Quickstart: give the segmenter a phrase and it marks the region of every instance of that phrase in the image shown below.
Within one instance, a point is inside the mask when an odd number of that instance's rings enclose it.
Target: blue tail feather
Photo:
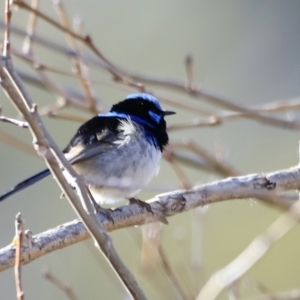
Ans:
[[[28,187],[41,180],[47,176],[50,175],[50,170],[48,169],[46,169],[42,171],[23,181],[16,185],[16,186],[6,193],[0,196],[0,201],[2,201],[9,197],[10,196]]]

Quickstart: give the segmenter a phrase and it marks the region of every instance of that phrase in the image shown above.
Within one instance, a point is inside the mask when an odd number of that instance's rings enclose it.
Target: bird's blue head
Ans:
[[[112,106],[110,112],[101,116],[110,117],[121,118],[121,119],[130,117],[131,120],[143,126],[146,135],[146,139],[153,144],[162,151],[168,142],[168,135],[166,131],[166,123],[164,119],[165,116],[175,114],[175,112],[163,110],[158,100],[153,96],[149,94],[145,93],[138,93],[129,95],[122,101]]]
[[[175,112],[163,110],[158,100],[153,96],[149,94],[145,93],[135,93],[137,94],[132,94],[126,97],[125,100],[118,103],[112,106],[110,113],[122,116],[128,116],[134,121],[141,124],[151,128],[156,129],[166,130],[166,124],[164,118],[166,115],[170,115],[175,114]]]

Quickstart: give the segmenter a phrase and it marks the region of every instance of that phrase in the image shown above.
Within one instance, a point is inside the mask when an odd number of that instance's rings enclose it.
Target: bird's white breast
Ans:
[[[78,172],[84,176],[86,182],[90,187],[92,193],[95,199],[100,204],[107,203],[112,203],[122,199],[132,197],[148,184],[153,177],[158,173],[160,165],[161,155],[161,151],[151,143],[145,139],[145,133],[142,127],[133,122],[129,119],[121,122],[119,127],[120,133],[119,137],[113,144],[110,150],[95,156],[88,160],[74,165]]]

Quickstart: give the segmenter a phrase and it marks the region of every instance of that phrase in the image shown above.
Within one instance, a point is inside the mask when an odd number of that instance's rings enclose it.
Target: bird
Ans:
[[[111,205],[125,199],[134,200],[134,196],[150,182],[152,178],[158,174],[162,153],[167,145],[169,140],[166,123],[164,117],[176,113],[172,111],[163,110],[159,102],[153,95],[146,93],[129,94],[125,99],[113,105],[108,113],[96,115],[79,127],[77,131],[63,152],[65,156],[78,174],[82,176],[92,195],[96,204],[100,205],[107,204]],[[50,175],[50,169],[45,169],[18,184],[6,193],[0,196],[0,202]]]

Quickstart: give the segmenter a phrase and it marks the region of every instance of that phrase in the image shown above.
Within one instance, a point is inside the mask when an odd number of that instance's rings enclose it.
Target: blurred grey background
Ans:
[[[113,61],[127,69],[172,78],[185,80],[184,59],[189,52],[195,59],[195,71],[198,84],[231,99],[240,105],[257,105],[280,99],[287,99],[300,96],[300,58],[300,1],[260,0],[236,1],[226,0],[194,1],[190,0],[142,1],[137,0],[107,1],[64,1],[69,18],[80,15],[84,23],[85,32],[91,36],[98,47]],[[194,273],[191,267],[191,246],[198,229],[193,232],[192,222],[195,216],[193,211],[169,218],[170,224],[163,229],[162,244],[177,275],[190,295],[194,295],[215,271],[224,266],[237,256],[253,238],[265,229],[281,212],[258,202],[238,200],[211,205],[204,216],[203,225],[203,236],[202,271]],[[252,121],[239,120],[228,122],[221,126],[173,132],[171,136],[172,141],[191,137],[212,153],[221,145],[228,151],[228,161],[243,173],[267,172],[290,167],[298,163],[298,148],[299,132],[269,127]],[[95,259],[90,240],[47,255],[22,268],[22,279],[26,299],[66,299],[65,295],[42,277],[42,271],[47,265],[55,275],[73,288],[79,299],[125,299],[122,288],[115,282],[113,272],[105,269]],[[75,215],[65,199],[59,199],[60,192],[54,181],[49,178],[0,204],[0,248],[8,245],[12,240],[14,233],[14,218],[17,212],[22,213],[26,226],[35,234],[73,219]],[[273,292],[298,288],[300,275],[299,240],[300,229],[298,225],[270,251],[248,274],[248,283],[240,287],[244,296],[254,295],[257,291],[255,283],[259,282]],[[132,271],[150,299],[177,299],[166,279],[158,269],[144,275],[140,266],[140,246],[128,230],[119,230],[111,234],[116,248],[126,264]],[[30,156],[0,141],[1,173],[0,194],[18,182],[45,167],[41,158]],[[44,123],[62,149],[78,127],[78,123],[46,118]],[[0,273],[0,299],[16,299],[13,269]],[[36,56],[43,62],[67,69],[71,68],[69,59],[36,46]],[[124,98],[128,92],[101,85],[93,85],[96,94],[110,105]],[[152,182],[176,189],[180,186],[178,180],[167,163],[163,162],[160,175]],[[37,32],[50,40],[66,45],[64,34],[42,21],[38,21]],[[29,144],[32,139],[28,131],[0,122],[0,131],[16,137]],[[55,96],[27,85],[34,100],[40,107],[55,100]],[[190,181],[194,184],[209,182],[219,177],[185,168]],[[5,116],[16,117],[16,112],[1,91],[0,102]],[[25,28],[27,13],[21,10],[13,12],[12,24]],[[188,119],[192,115],[177,108],[177,116],[168,119],[170,124]],[[164,92],[167,96],[201,106],[200,100],[193,100],[180,94]],[[58,19],[50,1],[41,1],[41,10]],[[23,40],[13,34],[12,43],[14,47],[21,49]],[[60,76],[59,80],[78,87],[78,82]],[[92,73],[93,79],[108,79],[107,74]],[[139,198],[146,199],[155,194],[144,191]],[[26,65],[16,58],[15,65],[25,69]],[[288,116],[296,119],[299,115],[296,110]],[[219,299],[228,299],[227,290]],[[141,228],[133,228],[138,234]],[[4,11],[3,0],[0,7]]]

